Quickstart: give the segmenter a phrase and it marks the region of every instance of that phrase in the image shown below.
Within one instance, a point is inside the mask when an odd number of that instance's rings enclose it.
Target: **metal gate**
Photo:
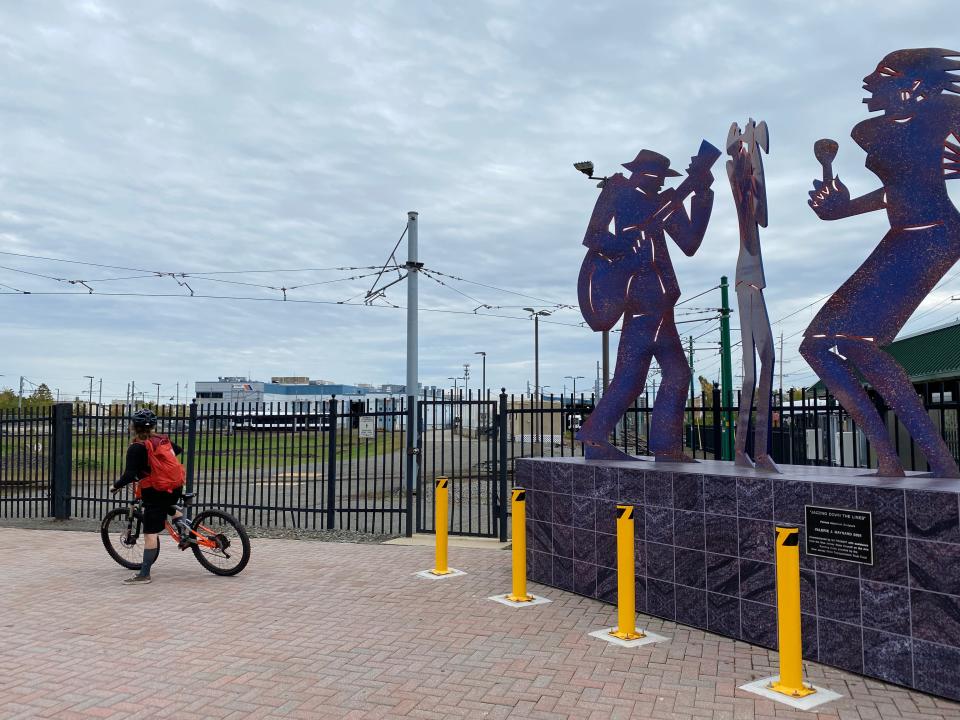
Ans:
[[[498,420],[497,403],[491,400],[475,399],[471,396],[455,398],[434,396],[421,398],[420,469],[416,494],[416,532],[434,532],[436,525],[434,510],[434,482],[437,477],[449,477],[450,499],[449,533],[457,535],[492,537],[499,533],[497,509],[499,505],[497,478],[498,460]]]

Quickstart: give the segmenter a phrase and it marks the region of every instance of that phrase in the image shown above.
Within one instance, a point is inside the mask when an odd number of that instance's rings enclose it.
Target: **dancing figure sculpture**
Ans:
[[[866,434],[878,457],[878,476],[900,476],[905,473],[882,420],[859,379],[858,371],[894,411],[928,460],[933,476],[959,477],[960,470],[904,370],[882,347],[890,343],[917,307],[960,256],[960,215],[948,196],[944,179],[960,176],[960,104],[958,78],[952,72],[960,68],[956,51],[929,48],[896,51],[887,55],[863,82],[871,97],[864,100],[870,112],[882,111],[882,115],[859,122],[852,130],[852,139],[867,152],[866,167],[880,178],[882,187],[852,200],[847,187],[831,172],[838,145],[832,140],[819,140],[813,149],[823,168],[823,179],[814,181],[809,205],[822,220],[834,220],[876,210],[885,210],[891,227],[877,247],[847,281],[828,300],[807,328],[799,351]]]
[[[727,137],[726,149],[731,158],[725,164],[737,211],[740,233],[740,246],[736,272],[735,290],[737,294],[742,343],[743,381],[735,439],[735,464],[776,472],[780,471],[769,455],[769,434],[770,406],[775,358],[773,339],[763,293],[765,282],[758,227],[766,227],[768,223],[765,183],[761,151],[769,152],[768,130],[765,122],[756,123],[751,118],[743,129],[733,122]],[[745,452],[756,385],[756,354],[760,356],[760,372],[756,418],[754,426],[754,459]]]
[[[595,332],[609,330],[624,316],[614,376],[607,391],[576,436],[584,443],[586,458],[612,460],[634,460],[610,444],[608,438],[620,418],[643,390],[652,358],[656,358],[662,370],[662,381],[656,396],[650,429],[649,450],[659,460],[686,461],[682,441],[683,410],[691,374],[674,321],[674,307],[681,293],[670,259],[664,233],[669,234],[686,255],[692,256],[701,245],[713,206],[711,167],[721,152],[705,140],[687,170],[687,176],[678,187],[660,192],[666,177],[679,176],[662,154],[642,149],[633,161],[622,165],[631,173],[628,179],[620,172],[605,180],[582,243],[589,249],[581,269],[578,285],[579,302],[584,318]],[[692,193],[689,217],[682,201]]]

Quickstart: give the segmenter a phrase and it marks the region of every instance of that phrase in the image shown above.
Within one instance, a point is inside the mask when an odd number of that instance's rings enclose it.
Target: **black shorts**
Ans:
[[[142,488],[141,496],[143,503],[143,532],[150,534],[160,533],[164,528],[167,516],[175,514],[176,510],[173,506],[180,500],[182,491],[178,490],[171,492],[160,491],[153,488]]]

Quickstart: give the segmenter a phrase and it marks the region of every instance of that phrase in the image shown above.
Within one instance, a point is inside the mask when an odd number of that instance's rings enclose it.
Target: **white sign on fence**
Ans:
[[[361,417],[359,420],[359,437],[362,439],[371,439],[375,438],[375,417]]]

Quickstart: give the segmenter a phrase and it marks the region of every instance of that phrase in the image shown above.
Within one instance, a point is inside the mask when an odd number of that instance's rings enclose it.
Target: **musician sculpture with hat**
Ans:
[[[589,248],[581,269],[578,286],[581,312],[593,331],[609,331],[622,315],[623,321],[614,377],[602,400],[577,433],[577,439],[583,442],[587,459],[633,460],[610,443],[608,437],[621,417],[643,390],[652,358],[656,358],[662,372],[662,381],[654,402],[648,450],[660,461],[689,461],[683,452],[683,409],[691,375],[674,319],[674,306],[681,295],[664,234],[668,234],[687,256],[692,256],[701,245],[711,213],[713,200],[711,167],[721,152],[705,140],[687,170],[687,176],[678,187],[661,192],[665,178],[681,175],[669,167],[669,158],[650,150],[641,150],[634,160],[623,165],[631,174],[626,178],[621,172],[605,178],[582,244]],[[689,216],[682,202],[691,194]]]

